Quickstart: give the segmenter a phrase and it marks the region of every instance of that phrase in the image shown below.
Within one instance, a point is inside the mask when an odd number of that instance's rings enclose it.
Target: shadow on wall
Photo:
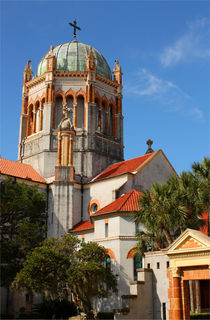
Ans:
[[[122,307],[122,300],[121,296],[124,294],[128,294],[130,289],[130,287],[126,281],[127,278],[128,282],[130,280],[127,275],[124,271],[124,269],[118,262],[114,261],[113,262],[111,266],[111,269],[113,272],[117,277],[118,288],[118,292],[114,294],[111,290],[110,292],[106,298],[95,298],[94,305],[94,307],[96,311],[107,312],[113,312],[114,309],[121,309]]]
[[[157,288],[157,279],[154,273],[154,271],[152,277],[153,293],[153,315],[154,319],[160,319],[165,320],[162,318],[161,311],[161,302],[158,295]]]

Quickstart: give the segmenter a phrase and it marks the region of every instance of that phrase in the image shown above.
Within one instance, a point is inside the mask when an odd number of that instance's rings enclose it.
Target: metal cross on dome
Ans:
[[[76,18],[73,22],[72,24],[71,22],[68,24],[74,28],[73,36],[75,41],[76,39],[76,30],[81,30],[81,28],[77,26]]]

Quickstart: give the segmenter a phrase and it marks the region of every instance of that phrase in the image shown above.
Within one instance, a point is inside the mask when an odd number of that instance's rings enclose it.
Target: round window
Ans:
[[[98,210],[98,205],[95,203],[94,202],[91,206],[91,212],[94,213]]]

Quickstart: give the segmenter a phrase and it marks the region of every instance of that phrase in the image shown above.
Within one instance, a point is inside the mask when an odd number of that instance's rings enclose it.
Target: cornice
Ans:
[[[116,237],[111,237],[99,239],[94,239],[94,241],[99,242],[105,242],[109,241],[118,240],[126,241],[128,240],[137,241],[137,237],[133,236],[114,236]]]
[[[170,259],[182,259],[186,257],[193,257],[206,256],[210,256],[210,250],[208,249],[209,250],[205,250],[194,252],[188,252],[182,253],[178,252],[180,253],[175,253],[172,255],[170,255]]]
[[[88,73],[87,71],[76,71],[60,70],[56,70],[54,73],[55,77],[58,78],[63,77],[68,78],[66,77],[81,78],[85,78],[86,81]]]
[[[45,80],[46,77],[44,73],[43,75],[41,75],[38,77],[33,78],[33,79],[28,82],[25,83],[25,86],[28,88],[34,87],[33,86],[45,81]]]
[[[112,80],[106,78],[99,74],[96,74],[96,80],[98,80],[98,81],[106,84],[112,87],[117,88],[118,88],[119,84],[116,82]]]

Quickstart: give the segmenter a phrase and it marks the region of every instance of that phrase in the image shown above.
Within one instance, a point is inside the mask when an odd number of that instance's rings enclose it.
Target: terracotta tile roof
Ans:
[[[142,194],[142,192],[138,191],[133,189],[124,195],[114,201],[108,205],[99,210],[95,213],[91,215],[91,217],[96,216],[101,214],[117,212],[124,212],[129,211],[127,212],[133,211],[137,211],[139,210],[138,201],[139,198]]]
[[[204,226],[200,228],[200,231],[208,236],[208,212],[205,212],[200,215],[201,219],[203,219],[204,223],[205,222]]]
[[[154,152],[154,153],[147,154],[139,157],[124,161],[116,163],[110,166],[101,173],[91,180],[91,182],[106,178],[111,177],[125,173],[131,173],[135,171],[145,162],[153,155],[157,153],[158,152]]]
[[[74,227],[71,231],[72,232],[83,231],[91,229],[94,229],[94,225],[92,224],[90,220],[82,222],[81,222]]]
[[[13,161],[0,158],[0,173],[3,174],[16,177],[19,178],[31,180],[36,182],[45,183],[47,182],[29,165]]]

